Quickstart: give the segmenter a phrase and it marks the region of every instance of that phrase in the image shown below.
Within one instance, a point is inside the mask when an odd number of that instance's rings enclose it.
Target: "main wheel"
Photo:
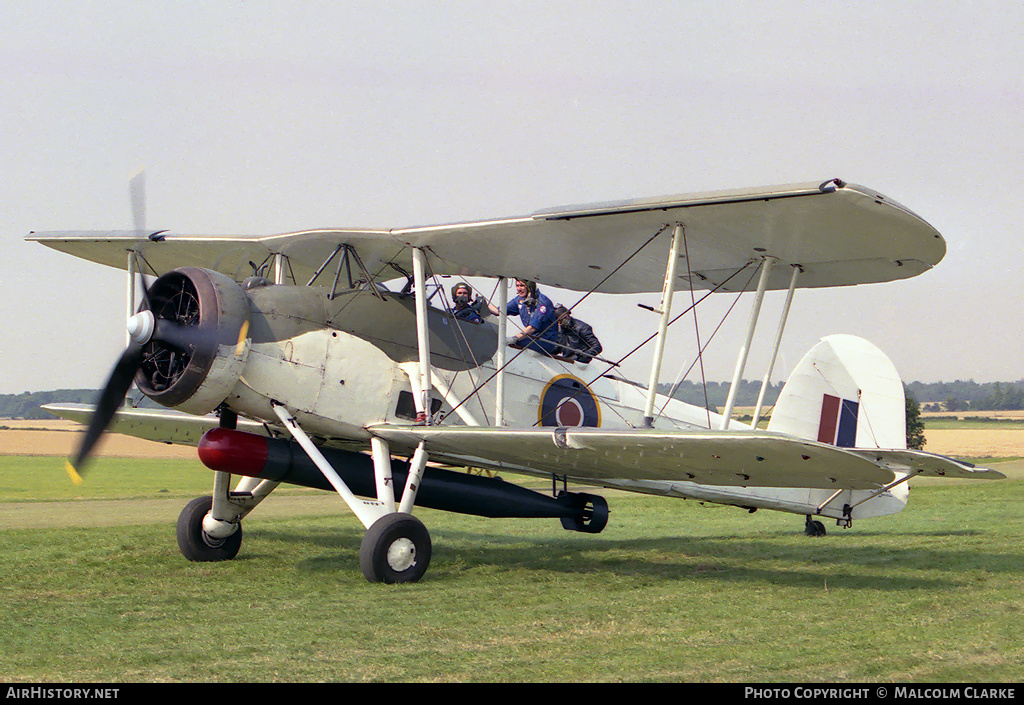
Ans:
[[[805,526],[805,535],[813,537],[821,537],[826,535],[826,529],[823,523],[817,520],[813,520],[808,517]]]
[[[430,562],[432,547],[428,531],[421,521],[411,515],[403,513],[393,513],[380,518],[367,530],[360,547],[360,566],[366,579],[371,582],[396,583],[415,582],[425,574]]]
[[[207,535],[203,528],[203,520],[212,508],[212,497],[204,496],[191,501],[182,511],[177,521],[176,536],[179,549],[186,559],[197,562],[209,562],[233,559],[239,551],[242,539],[242,528],[240,523],[234,534],[222,539],[215,539]]]

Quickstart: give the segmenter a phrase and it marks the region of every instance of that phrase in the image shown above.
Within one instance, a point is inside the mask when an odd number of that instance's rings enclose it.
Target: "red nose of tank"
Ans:
[[[268,453],[268,446],[265,438],[257,435],[224,428],[215,428],[207,432],[198,444],[198,456],[209,469],[254,477],[259,477],[266,464]]]

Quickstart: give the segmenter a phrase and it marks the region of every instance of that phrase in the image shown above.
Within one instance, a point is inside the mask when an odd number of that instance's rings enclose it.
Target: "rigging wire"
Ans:
[[[707,412],[708,428],[711,428],[710,407],[708,399],[706,378],[703,360],[703,349],[701,345],[698,318],[696,308],[691,267],[691,263],[688,251],[688,241],[685,228],[683,228],[683,235],[684,255],[686,260],[689,286],[691,298],[691,305],[694,315],[694,321],[695,335],[698,353],[697,358],[700,362],[701,378],[705,401],[705,408]],[[663,406],[660,412],[663,412],[665,407]]]
[[[721,283],[717,285],[698,300],[690,307],[685,310],[672,319],[666,326],[670,326],[687,314],[694,308],[720,289],[735,277],[750,267],[751,262],[748,262]],[[617,363],[608,367],[605,371],[586,384],[587,387],[594,383],[628,358],[657,336],[656,332],[640,343],[625,355],[619,359]],[[579,395],[583,390],[581,389],[572,396],[565,399],[559,404],[559,406]],[[539,421],[532,425],[534,426],[538,425]]]
[[[668,228],[670,225],[666,224],[653,234],[648,240],[643,243],[625,260],[608,274],[596,285],[579,299],[573,306],[576,306],[593,293],[636,256],[649,244]],[[470,393],[470,395],[476,394],[483,387],[493,379],[524,352],[528,349],[524,347],[518,351],[489,377]],[[537,334],[540,335],[550,329],[552,325],[557,326],[557,319]],[[622,362],[611,365],[602,375],[594,380],[598,379],[616,366]],[[504,341],[499,341],[499,344],[504,344]],[[640,345],[644,345],[649,339]],[[633,354],[633,350],[627,356]]]
[[[703,353],[721,329],[728,318],[740,300],[742,294],[747,288],[752,281],[758,270],[755,268],[752,272],[745,285],[743,290],[739,292],[702,348],[698,349],[698,355],[683,375],[679,376],[670,389],[666,401],[659,410],[659,416],[663,415],[664,411],[668,404],[672,399],[679,386],[686,378],[697,363]],[[710,419],[710,405],[708,401],[706,385],[706,380],[704,383],[705,405],[708,412],[708,426],[710,429],[711,424]]]

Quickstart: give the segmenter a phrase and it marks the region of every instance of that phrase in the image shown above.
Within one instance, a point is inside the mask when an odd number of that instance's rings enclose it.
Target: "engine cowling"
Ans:
[[[177,345],[154,339],[145,344],[142,363],[135,376],[135,383],[142,392],[162,405],[195,414],[210,413],[225,399],[237,383],[245,366],[249,351],[250,302],[240,285],[226,275],[207,269],[188,267],[174,270],[159,277],[149,290],[149,307],[157,321],[166,320],[195,330],[188,343]]]

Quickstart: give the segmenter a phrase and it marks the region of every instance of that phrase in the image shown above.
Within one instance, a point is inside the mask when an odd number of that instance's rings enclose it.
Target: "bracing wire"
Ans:
[[[669,321],[668,326],[669,327],[686,315],[698,305],[725,286],[726,284],[749,267],[751,263],[749,261],[722,282],[709,291],[692,305]],[[647,338],[619,359],[615,364],[611,365],[603,372],[589,382],[586,387],[588,387],[630,357],[657,336],[656,332]],[[559,405],[559,407],[567,401],[574,398],[584,390],[581,389],[570,397],[566,397]],[[534,426],[538,425],[541,422],[538,421]]]
[[[651,236],[648,240],[643,243],[625,260],[608,274],[596,285],[573,304],[573,307],[577,306],[606,282],[623,267],[635,257],[648,245],[670,226],[666,224]],[[501,368],[496,369],[494,373],[474,389],[470,394],[470,396],[475,394],[493,379],[527,349],[525,347],[509,358]],[[611,366],[594,380],[595,381],[619,364],[621,364],[621,360]],[[542,331],[538,332],[538,336],[547,331],[553,325],[557,325],[557,319]],[[503,345],[503,340],[498,342]],[[649,341],[645,341],[642,345]],[[460,404],[464,403],[464,399]]]
[[[733,311],[741,298],[742,292],[747,290],[747,288],[752,281],[757,272],[756,267],[752,272],[745,285],[743,290],[738,292],[732,303],[719,322],[715,329],[704,344],[704,346],[698,350],[698,355],[683,374],[679,376],[670,389],[666,401],[659,410],[659,416],[663,414],[668,404],[672,399],[679,386],[686,378],[700,359],[704,352],[711,343]],[[710,406],[707,395],[706,384],[702,376],[702,382],[704,386],[705,402],[705,406],[708,412],[708,427],[711,428],[710,415]]]
[[[687,265],[688,279],[691,298],[691,305],[694,315],[694,325],[698,359],[700,363],[702,389],[704,390],[705,406],[707,413],[708,428],[711,428],[710,406],[707,394],[706,378],[703,359],[703,349],[701,345],[698,319],[695,301],[695,294],[693,286],[691,264],[688,249],[688,241],[685,228],[683,228],[683,236],[684,254]],[[663,406],[660,412],[663,412],[665,407]]]

